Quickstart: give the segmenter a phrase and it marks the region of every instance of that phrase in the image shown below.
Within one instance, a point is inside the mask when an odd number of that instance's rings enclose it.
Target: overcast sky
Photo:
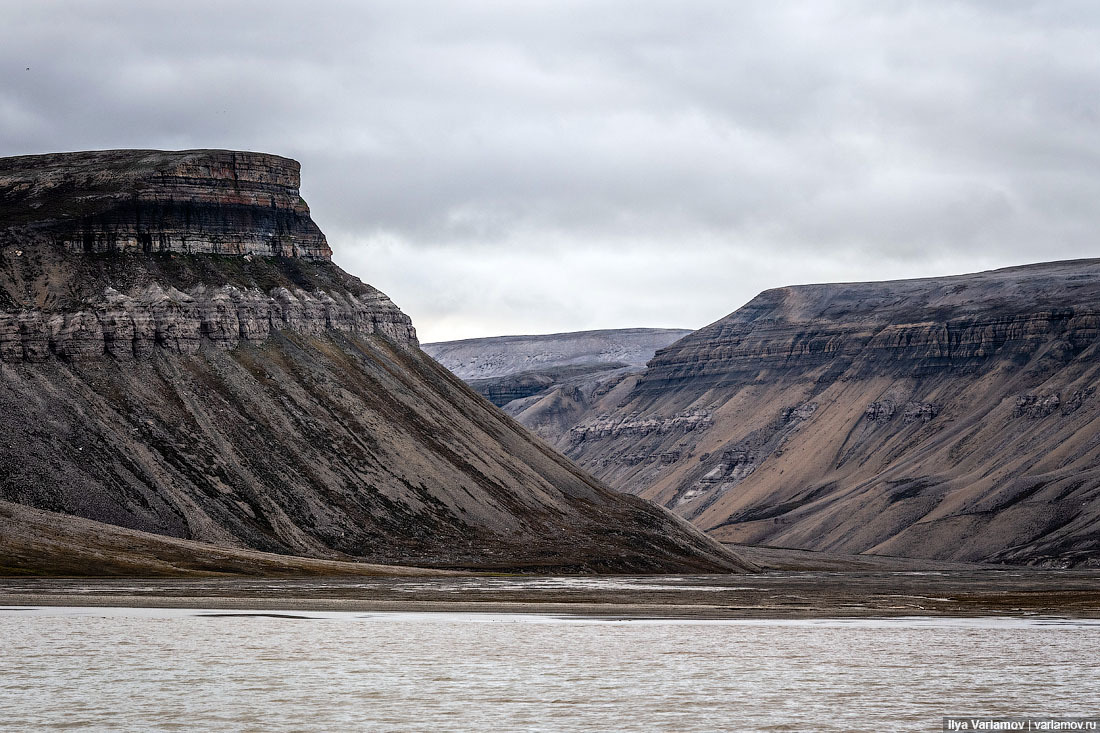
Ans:
[[[83,149],[219,147],[274,152],[302,161],[303,191],[341,266],[389,294],[413,319],[423,340],[635,326],[700,327],[739,307],[762,289],[786,284],[951,274],[1030,262],[1100,255],[1100,2],[972,2],[589,1],[413,2],[128,2],[0,0],[0,156]]]

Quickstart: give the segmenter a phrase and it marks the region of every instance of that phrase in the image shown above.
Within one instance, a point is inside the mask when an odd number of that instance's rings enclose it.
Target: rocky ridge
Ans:
[[[575,428],[557,434],[554,444],[611,485],[659,501],[726,541],[816,550],[877,553],[955,560],[988,560],[1058,564],[1100,563],[1100,404],[1095,397],[1100,368],[1100,260],[1041,264],[962,276],[905,281],[802,286],[767,291],[731,315],[659,351],[646,369],[591,406]],[[683,421],[684,415],[699,415],[694,425]]]
[[[637,328],[587,331],[555,334],[489,337],[423,344],[423,350],[464,380],[481,380],[569,367],[586,367],[601,365],[642,367],[657,350],[692,331],[683,329],[659,329]]]

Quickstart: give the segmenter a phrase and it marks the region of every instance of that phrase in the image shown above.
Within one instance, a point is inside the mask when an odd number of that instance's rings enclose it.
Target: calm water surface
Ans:
[[[734,621],[606,620],[470,614],[369,614],[89,608],[2,608],[0,612],[0,730],[481,731],[540,730],[551,731],[785,731],[940,730],[940,718],[948,714],[1096,716],[1100,708],[1100,624],[1087,621],[992,619],[911,619],[832,621]]]

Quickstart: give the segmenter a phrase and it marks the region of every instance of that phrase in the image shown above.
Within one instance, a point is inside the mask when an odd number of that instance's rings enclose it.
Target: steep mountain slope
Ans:
[[[658,352],[642,376],[630,377],[592,408],[595,414],[557,440],[558,447],[612,486],[644,496],[670,507],[725,541],[844,552],[866,552],[944,559],[1073,564],[1100,560],[1100,259],[1026,266],[964,276],[890,282],[802,286],[766,291],[740,310]]]
[[[605,330],[528,336],[507,336],[425,344],[422,349],[541,438],[553,441],[584,418],[590,405],[629,375],[641,371],[657,350],[690,333],[682,329],[638,329]]]
[[[447,567],[628,571],[737,569],[744,567],[733,555],[665,511],[608,489],[547,449],[419,350],[410,320],[385,296],[330,263],[327,244],[298,195],[298,164],[275,156],[224,151],[109,151],[0,159],[0,500],[151,533],[219,545],[322,558]]]

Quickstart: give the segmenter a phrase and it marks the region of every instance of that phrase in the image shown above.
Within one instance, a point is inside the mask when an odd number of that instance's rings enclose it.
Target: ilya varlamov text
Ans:
[[[943,722],[943,731],[1091,731],[1100,730],[1100,719],[1096,718],[1008,718],[944,717]]]

